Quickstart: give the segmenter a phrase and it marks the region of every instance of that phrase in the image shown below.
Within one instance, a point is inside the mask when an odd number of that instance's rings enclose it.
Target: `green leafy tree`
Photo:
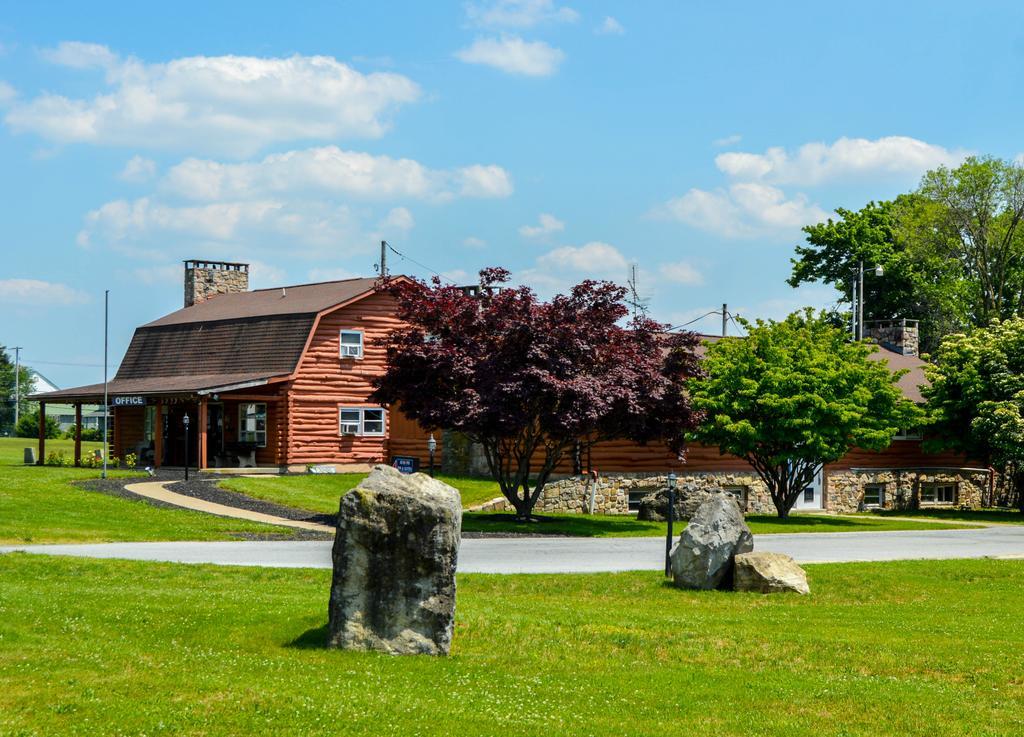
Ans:
[[[688,438],[747,460],[766,485],[780,517],[786,518],[799,496],[826,463],[837,461],[853,447],[878,450],[888,446],[899,428],[916,425],[921,412],[902,395],[896,384],[900,374],[891,372],[884,362],[867,357],[876,349],[865,343],[850,343],[846,334],[832,325],[827,316],[808,309],[778,322],[743,322],[748,334],[745,338],[724,339],[708,345],[703,367],[707,376],[691,380],[689,387],[695,409],[706,414],[706,419]]]
[[[5,349],[0,348],[0,436],[10,435],[14,432],[15,418],[15,364]],[[22,365],[19,372],[20,396],[20,413],[24,414],[28,409],[29,404],[26,398],[32,391],[32,385],[31,376],[28,368]]]
[[[949,449],[958,451],[986,465],[993,465],[1007,473],[1024,512],[1024,418],[1024,318],[1014,318],[1003,322],[995,321],[988,327],[946,337],[934,357],[934,364],[927,369],[931,385],[922,389],[928,403],[930,419],[928,446],[933,449]]]
[[[15,429],[15,436],[23,438],[37,438],[39,433],[39,409],[37,407],[29,413],[21,415]],[[59,424],[55,418],[47,416],[45,420],[45,437],[48,439],[55,439],[61,437],[61,432]]]
[[[894,201],[870,203],[859,211],[837,208],[838,219],[804,227],[806,245],[797,245],[789,283],[793,288],[805,283],[821,282],[834,285],[840,296],[839,301],[852,306],[853,277],[857,263],[863,263],[868,270],[865,280],[865,303],[864,316],[866,320],[907,318],[920,321],[922,350],[929,351],[936,347],[942,335],[966,325],[960,265],[926,247],[911,247],[923,241],[905,237],[909,229],[901,224],[910,219],[907,214],[923,212],[925,204],[915,195],[904,195]],[[882,277],[875,277],[870,268],[880,265],[885,269]],[[835,313],[836,322],[849,323],[848,317]]]

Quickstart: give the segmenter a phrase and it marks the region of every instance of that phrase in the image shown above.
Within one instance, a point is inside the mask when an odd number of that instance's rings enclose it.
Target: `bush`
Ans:
[[[103,433],[101,429],[97,428],[84,428],[82,431],[82,441],[93,441],[98,442],[103,440]]]
[[[23,438],[37,438],[39,433],[39,409],[34,411],[20,416],[19,420],[15,429],[15,436]],[[47,417],[45,421],[45,435],[46,439],[56,439],[62,436],[58,422],[53,417]]]
[[[137,467],[138,463],[138,458],[136,454],[130,452],[125,455],[124,459],[124,463],[127,468],[133,469]]]
[[[66,457],[63,451],[51,451],[46,455],[45,465],[52,466],[73,466],[74,462],[73,458],[69,457]]]

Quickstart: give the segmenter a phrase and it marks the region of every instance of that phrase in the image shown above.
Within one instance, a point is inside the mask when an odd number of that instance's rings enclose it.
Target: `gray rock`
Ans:
[[[364,481],[342,497],[333,552],[333,576],[329,608],[329,646],[346,649],[383,651],[392,654],[449,654],[453,629],[456,594],[455,572],[461,531],[461,499],[457,490],[424,474],[405,475],[390,466],[378,465]]]
[[[35,449],[31,447],[24,447],[24,463],[27,465],[34,465],[36,462]]]
[[[674,520],[690,520],[693,515],[703,502],[707,501],[717,494],[724,494],[724,492],[699,489],[690,489],[683,487],[676,491]],[[667,520],[668,498],[668,488],[658,489],[643,497],[638,508],[637,519],[641,521],[652,521],[661,522]]]
[[[734,590],[765,593],[795,592],[801,594],[809,594],[809,588],[805,571],[790,556],[772,552],[751,552],[739,554],[735,557]]]
[[[699,506],[671,552],[670,557],[674,583],[677,587],[697,589],[731,588],[734,556],[753,551],[753,538],[734,499],[730,495],[716,494]]]

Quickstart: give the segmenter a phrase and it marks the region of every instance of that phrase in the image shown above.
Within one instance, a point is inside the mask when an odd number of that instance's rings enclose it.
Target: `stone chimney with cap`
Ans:
[[[196,260],[185,260],[184,265],[184,304],[186,308],[205,301],[219,294],[239,293],[249,291],[249,264],[242,263]]]
[[[882,320],[864,321],[864,337],[873,339],[880,345],[894,352],[905,355],[919,356],[919,329],[917,320],[897,319],[899,320]]]

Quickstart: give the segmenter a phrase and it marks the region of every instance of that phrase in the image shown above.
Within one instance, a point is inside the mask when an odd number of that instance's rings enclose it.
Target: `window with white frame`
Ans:
[[[364,335],[362,330],[342,330],[340,333],[340,358],[352,358],[359,359],[363,358],[364,352]]]
[[[884,506],[885,494],[885,488],[883,484],[869,484],[864,487],[863,503],[865,507],[880,507]]]
[[[920,501],[924,504],[955,504],[957,496],[957,488],[956,484],[948,483],[927,483],[921,485],[920,492]]]
[[[340,435],[371,436],[383,436],[385,432],[385,410],[381,408],[343,408],[339,410]]]
[[[239,409],[238,441],[244,443],[252,443],[259,447],[266,447],[267,423],[267,405],[263,403],[241,403]]]

